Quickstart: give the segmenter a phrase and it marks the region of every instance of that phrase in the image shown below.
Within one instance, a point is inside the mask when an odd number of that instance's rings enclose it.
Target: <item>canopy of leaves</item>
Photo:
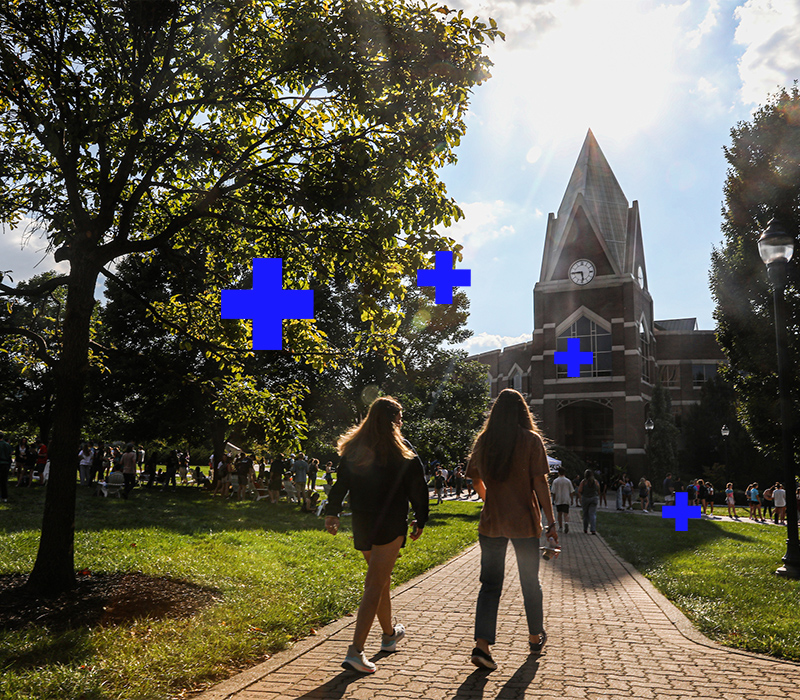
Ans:
[[[768,454],[777,454],[780,449],[780,420],[772,291],[765,267],[758,254],[757,240],[771,218],[776,216],[795,238],[800,230],[800,92],[796,84],[790,91],[781,91],[754,114],[752,121],[739,123],[731,132],[731,145],[724,150],[730,166],[726,182],[722,229],[724,237],[721,247],[713,251],[710,279],[714,300],[718,339],[730,362],[729,368],[723,370],[724,375],[733,385],[739,398],[739,418],[758,446]],[[800,408],[797,394],[800,351],[800,278],[796,262],[788,265],[788,281],[786,290],[787,324],[791,365],[790,390],[795,408]]]

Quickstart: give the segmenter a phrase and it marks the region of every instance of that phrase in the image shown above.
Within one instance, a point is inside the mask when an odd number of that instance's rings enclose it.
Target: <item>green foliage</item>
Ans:
[[[733,385],[719,374],[703,384],[700,395],[700,403],[690,407],[682,423],[682,434],[684,442],[680,467],[681,476],[709,478],[717,486],[732,481],[741,487],[752,481],[754,473],[765,474],[767,480],[778,475],[770,475],[771,462],[756,450],[748,433],[737,417],[737,397]],[[727,438],[723,438],[720,431],[724,424],[730,431]]]
[[[711,288],[716,305],[715,314],[718,339],[731,365],[723,374],[733,385],[739,398],[738,417],[760,450],[773,457],[780,453],[780,422],[772,290],[769,284],[765,267],[758,254],[757,239],[772,217],[777,216],[796,238],[800,227],[800,92],[796,84],[790,91],[783,90],[770,98],[754,115],[750,122],[741,122],[731,130],[731,145],[724,150],[729,167],[725,188],[722,231],[724,238],[721,247],[713,250],[710,276]],[[788,266],[789,279],[786,290],[788,335],[792,372],[789,382],[796,413],[800,405],[797,392],[800,362],[800,275],[795,261]]]
[[[671,408],[671,400],[669,394],[658,379],[653,389],[650,407],[650,418],[653,422],[653,428],[647,442],[647,452],[648,462],[651,473],[647,475],[653,484],[659,484],[668,473],[677,473],[678,459],[678,440],[680,432],[675,423]]]
[[[0,697],[20,700],[139,697],[156,700],[185,695],[187,690],[216,681],[283,648],[317,628],[354,610],[360,599],[366,567],[360,553],[353,549],[348,517],[342,519],[342,529],[335,538],[324,532],[321,520],[283,502],[275,507],[262,502],[224,502],[196,489],[181,488],[173,493],[134,491],[130,501],[91,498],[86,490],[80,489],[77,528],[78,566],[94,572],[136,571],[185,580],[216,589],[218,602],[187,619],[138,619],[122,624],[57,632],[41,627],[19,631],[0,631]],[[434,508],[422,538],[407,545],[393,572],[393,585],[398,585],[443,562],[476,541],[479,504],[448,502]],[[24,502],[0,505],[0,573],[28,571],[35,555],[42,492],[35,490],[24,493]]]
[[[800,602],[800,582],[779,577],[773,574],[786,550],[785,529],[754,524],[710,521],[691,521],[688,532],[676,532],[672,521],[643,517],[634,519],[626,515],[600,512],[598,529],[617,552],[636,567],[669,599],[683,611],[702,633],[725,645],[800,662],[800,618],[786,612],[795,610]]]

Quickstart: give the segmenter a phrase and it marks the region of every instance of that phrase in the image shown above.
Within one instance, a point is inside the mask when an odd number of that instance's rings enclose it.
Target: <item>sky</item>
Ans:
[[[800,78],[800,0],[683,0],[451,0],[446,4],[485,19],[494,18],[507,37],[487,50],[494,63],[491,80],[475,88],[467,120],[468,130],[457,150],[458,162],[440,173],[450,193],[459,203],[466,217],[444,232],[464,245],[462,267],[472,271],[470,328],[475,335],[463,345],[471,354],[529,340],[533,329],[532,287],[538,281],[548,213],[557,211],[588,128],[592,129],[628,200],[639,202],[649,284],[656,319],[696,317],[701,329],[714,329],[708,273],[712,248],[721,242],[720,224],[726,166],[722,147],[730,143],[730,128],[749,117],[772,93]],[[16,281],[56,267],[39,239],[24,240],[21,230],[6,231],[0,235],[0,270],[12,270]]]

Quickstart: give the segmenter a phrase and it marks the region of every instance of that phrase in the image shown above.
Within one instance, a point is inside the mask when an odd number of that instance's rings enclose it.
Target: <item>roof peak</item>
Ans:
[[[574,208],[579,196],[583,197],[587,213],[621,268],[625,258],[625,249],[627,234],[627,215],[629,203],[591,129],[589,127],[557,214],[558,223],[555,234],[555,243],[559,242],[565,231],[569,216]]]

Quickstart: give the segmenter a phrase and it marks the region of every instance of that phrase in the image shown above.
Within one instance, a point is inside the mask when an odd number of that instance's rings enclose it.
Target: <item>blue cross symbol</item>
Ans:
[[[688,496],[687,492],[675,492],[675,506],[662,506],[662,518],[668,518],[675,519],[675,531],[688,531],[688,518],[697,519],[701,518],[701,510],[700,506],[688,506]]]
[[[567,365],[567,377],[580,377],[580,365],[589,364],[593,364],[593,353],[589,351],[580,352],[580,338],[569,338],[567,341],[568,351],[554,352],[554,363],[557,365]]]
[[[471,286],[471,270],[454,270],[453,251],[440,251],[435,253],[435,270],[419,269],[417,273],[417,287],[435,286],[435,304],[453,304],[453,286]]]
[[[283,346],[282,331],[282,320],[287,319],[314,319],[313,300],[314,292],[310,290],[283,290],[282,285],[282,258],[254,258],[253,263],[253,285],[251,290],[222,290],[221,295],[221,319],[253,319],[252,339],[254,350],[281,350]]]

